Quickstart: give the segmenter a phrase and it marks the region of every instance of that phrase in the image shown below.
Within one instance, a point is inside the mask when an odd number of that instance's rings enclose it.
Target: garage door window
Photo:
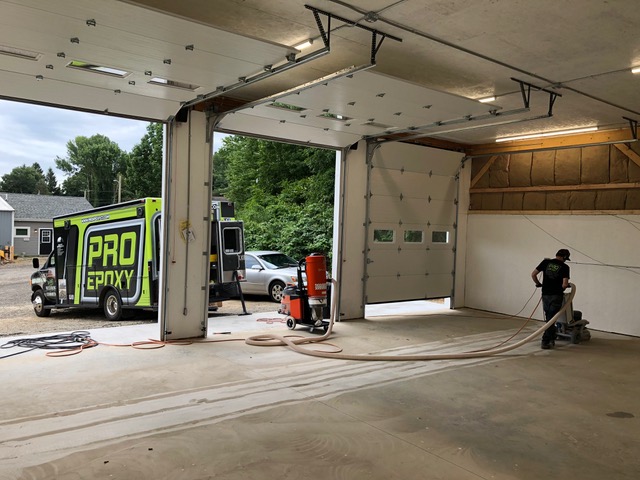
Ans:
[[[449,242],[449,232],[447,231],[436,231],[432,232],[432,243],[434,243],[445,244]]]
[[[405,230],[404,235],[404,242],[407,243],[422,243],[423,241],[423,231],[419,230]]]
[[[393,230],[385,229],[374,229],[373,240],[377,243],[393,243],[395,239],[395,233]]]

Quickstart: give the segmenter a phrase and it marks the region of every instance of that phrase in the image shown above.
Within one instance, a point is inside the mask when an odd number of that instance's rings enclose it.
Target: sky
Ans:
[[[0,100],[0,177],[23,165],[30,166],[36,161],[46,174],[49,168],[53,169],[59,184],[65,179],[61,171],[57,170],[55,164],[55,157],[67,158],[67,142],[79,136],[91,137],[96,134],[104,135],[117,144],[123,151],[130,152],[146,133],[147,122],[36,105],[24,103]],[[216,133],[214,148],[218,148],[223,136]]]

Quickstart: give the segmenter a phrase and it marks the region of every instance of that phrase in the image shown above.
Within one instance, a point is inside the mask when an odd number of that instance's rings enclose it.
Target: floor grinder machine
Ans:
[[[280,307],[278,313],[286,315],[286,326],[292,330],[299,324],[309,326],[311,333],[316,329],[321,329],[326,333],[329,325],[329,307],[330,289],[328,284],[326,268],[326,259],[324,255],[318,253],[314,253],[298,261],[296,285],[287,286],[284,290]],[[304,281],[306,275],[306,285]]]
[[[560,316],[556,322],[556,338],[559,339],[569,340],[572,344],[577,344],[581,342],[590,340],[591,336],[590,332],[587,327],[589,323],[587,319],[583,319],[581,311],[572,309],[574,308],[571,302],[567,307],[564,313]],[[570,294],[564,294],[563,305],[567,303]]]

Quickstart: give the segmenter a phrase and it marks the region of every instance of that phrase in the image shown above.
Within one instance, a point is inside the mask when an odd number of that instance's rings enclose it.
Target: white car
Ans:
[[[283,296],[283,291],[287,285],[297,284],[297,270],[298,262],[294,259],[283,253],[276,251],[245,251],[246,280],[241,283],[242,292],[245,294],[268,295],[272,301],[279,303]]]

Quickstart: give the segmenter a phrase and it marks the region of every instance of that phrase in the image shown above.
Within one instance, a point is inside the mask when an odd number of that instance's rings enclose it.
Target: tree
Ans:
[[[65,195],[82,196],[86,191],[86,196],[90,203],[95,207],[112,204],[114,200],[115,188],[114,181],[119,173],[123,173],[126,167],[127,154],[121,150],[117,144],[101,134],[90,137],[79,136],[67,143],[67,153],[68,157],[64,159],[57,157],[55,161],[58,168],[70,176],[63,183],[62,189]]]
[[[61,195],[61,190],[59,186],[54,172],[52,168],[49,168],[45,177],[45,181],[49,192],[52,195]]]
[[[10,173],[3,175],[0,185],[0,190],[10,193],[45,194],[49,193],[46,181],[39,164],[35,163],[31,166],[24,165],[14,168]]]
[[[246,249],[268,249],[281,250],[297,259],[313,252],[320,252],[330,257],[332,244],[335,159],[334,151],[285,144],[243,137],[225,137],[223,144],[214,157],[214,193],[222,193],[236,204],[237,217],[244,220]]]
[[[129,156],[126,167],[126,173],[123,185],[123,199],[133,199],[147,197],[160,197],[162,193],[163,137],[164,124],[158,123],[150,123],[147,127],[147,132],[138,144],[134,146]]]

